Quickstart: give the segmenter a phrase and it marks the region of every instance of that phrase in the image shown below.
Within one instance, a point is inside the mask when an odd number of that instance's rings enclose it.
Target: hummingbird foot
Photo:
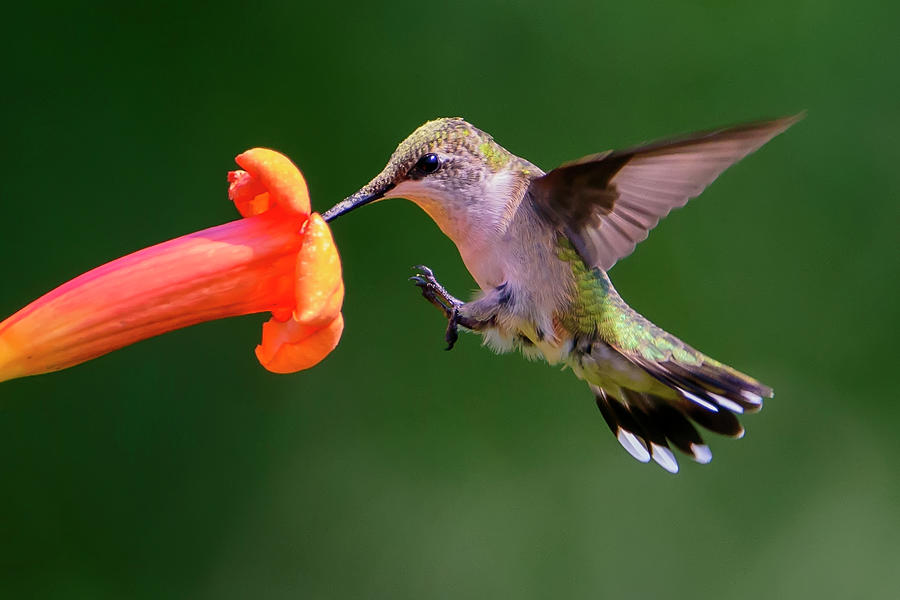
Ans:
[[[441,310],[445,317],[449,319],[453,318],[454,309],[463,305],[463,302],[453,296],[437,281],[432,270],[424,265],[418,265],[412,268],[418,273],[408,279],[421,289],[423,297],[440,310]]]
[[[459,307],[454,305],[450,316],[448,319],[448,323],[445,335],[445,340],[448,344],[445,350],[452,350],[458,338],[458,327],[460,324],[461,317],[459,313]]]
[[[465,316],[460,313],[460,308],[464,306],[463,302],[453,296],[438,282],[431,269],[423,265],[418,265],[412,268],[417,271],[416,275],[409,278],[421,290],[423,297],[440,310],[448,320],[445,338],[448,345],[446,350],[451,350],[458,339],[458,327],[462,326],[469,329],[474,329],[479,325],[476,321]]]

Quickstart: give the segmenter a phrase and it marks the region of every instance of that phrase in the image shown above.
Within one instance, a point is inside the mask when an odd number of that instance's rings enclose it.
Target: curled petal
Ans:
[[[233,201],[240,214],[244,217],[248,217],[260,214],[268,210],[271,204],[268,192],[261,182],[245,171],[237,170],[228,173],[228,179],[230,183],[228,191],[229,198]]]
[[[262,343],[256,347],[256,355],[261,364],[268,370],[277,373],[290,373],[316,365],[338,345],[343,329],[343,319],[340,312],[332,320],[323,327],[316,327],[302,324],[293,319],[283,322],[273,318],[263,325]]]
[[[310,202],[307,185],[303,176],[297,167],[285,156],[273,150],[262,148],[254,148],[237,156],[235,161],[255,179],[260,182],[264,190],[268,192],[271,203],[276,204],[293,213],[308,216],[310,212]]]

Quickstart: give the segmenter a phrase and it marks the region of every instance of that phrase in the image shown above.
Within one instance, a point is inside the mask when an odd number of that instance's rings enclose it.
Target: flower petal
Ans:
[[[313,213],[305,226],[303,243],[297,257],[295,294],[297,303],[293,318],[302,324],[319,327],[328,323],[340,312],[344,295],[344,289],[340,259],[329,226],[318,213]]]
[[[292,212],[306,216],[310,214],[310,203],[307,185],[303,176],[297,167],[285,156],[273,150],[262,148],[254,148],[237,156],[235,161],[254,178],[258,180],[269,194],[271,202],[280,206]]]
[[[327,325],[318,328],[302,324],[292,319],[286,322],[281,322],[273,318],[263,325],[262,341],[255,351],[260,362],[267,370],[277,373],[290,373],[311,367],[317,364],[337,346],[343,330],[343,316],[339,313]]]
[[[303,240],[295,265],[295,296],[297,304],[291,318],[285,319],[279,313],[273,313],[273,318],[263,325],[262,341],[256,349],[256,355],[264,367],[273,372],[288,373],[311,367],[319,362],[337,345],[343,331],[343,319],[340,312],[344,294],[340,260],[329,226],[318,213],[314,213],[306,223],[302,232]]]
[[[269,195],[262,183],[245,171],[237,170],[228,172],[228,180],[230,184],[228,190],[228,196],[234,203],[240,214],[244,217],[248,217],[263,213],[269,209],[271,204]]]

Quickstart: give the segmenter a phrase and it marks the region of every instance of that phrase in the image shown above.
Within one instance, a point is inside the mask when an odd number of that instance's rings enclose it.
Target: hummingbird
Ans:
[[[698,195],[729,167],[801,119],[803,114],[693,134],[635,147],[592,154],[546,172],[496,143],[492,136],[460,118],[443,118],[426,122],[399,144],[384,169],[362,188],[324,213],[326,222],[362,206],[387,198],[407,198],[422,208],[455,244],[465,265],[481,290],[475,299],[465,303],[449,293],[428,267],[420,264],[411,280],[448,320],[445,336],[448,351],[457,342],[459,328],[481,334],[485,344],[499,353],[518,349],[526,356],[569,367],[590,388],[600,412],[621,446],[639,462],[653,461],[672,474],[679,468],[672,446],[703,465],[713,457],[695,425],[732,438],[742,438],[744,430],[736,415],[760,411],[764,398],[774,397],[772,388],[704,354],[655,325],[624,302],[607,275],[616,262],[630,254],[664,216]]]

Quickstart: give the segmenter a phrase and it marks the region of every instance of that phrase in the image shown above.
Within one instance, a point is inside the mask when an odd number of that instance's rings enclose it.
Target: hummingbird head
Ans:
[[[490,215],[504,212],[511,182],[517,173],[522,177],[527,177],[529,164],[519,159],[497,144],[490,135],[476,128],[461,118],[442,118],[425,123],[399,144],[384,169],[364,187],[324,213],[325,220],[329,221],[356,208],[382,199],[400,197],[409,199],[421,207],[452,240],[459,242],[459,236],[471,231],[473,224],[491,222]]]

